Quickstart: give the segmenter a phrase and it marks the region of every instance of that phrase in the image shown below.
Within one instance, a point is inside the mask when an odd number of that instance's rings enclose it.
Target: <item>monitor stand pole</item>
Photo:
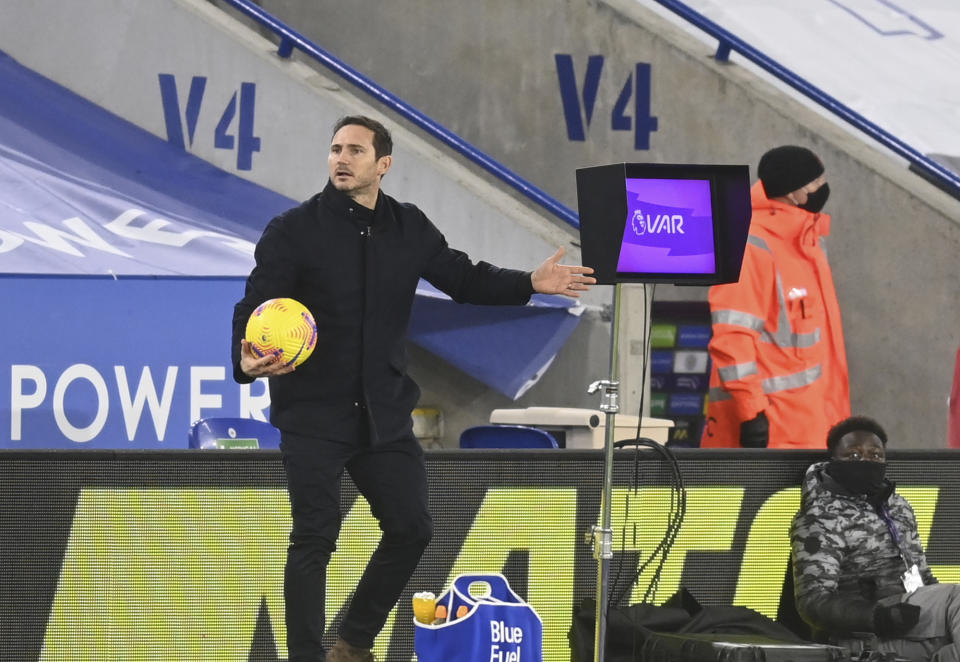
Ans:
[[[594,647],[594,662],[603,662],[607,627],[607,612],[606,608],[610,562],[613,556],[612,544],[613,539],[611,507],[612,493],[615,420],[619,407],[619,373],[618,340],[620,312],[621,283],[616,283],[613,291],[609,379],[593,382],[588,389],[588,393],[592,394],[602,389],[600,410],[605,412],[605,434],[603,488],[600,510],[600,526],[594,525],[586,536],[588,544],[592,544],[594,557],[598,562],[596,594],[596,609]]]

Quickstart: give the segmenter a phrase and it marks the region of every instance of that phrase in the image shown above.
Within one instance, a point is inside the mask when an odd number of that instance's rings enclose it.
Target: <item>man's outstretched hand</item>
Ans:
[[[590,285],[596,283],[596,279],[588,275],[593,273],[593,269],[589,267],[558,264],[565,253],[565,247],[560,247],[555,253],[541,264],[532,274],[531,279],[534,290],[539,293],[563,295],[575,298],[580,296],[579,292],[590,290]]]

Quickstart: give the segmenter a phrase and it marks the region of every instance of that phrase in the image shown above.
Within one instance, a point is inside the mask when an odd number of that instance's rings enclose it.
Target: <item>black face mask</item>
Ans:
[[[822,209],[829,198],[830,192],[829,183],[824,183],[821,187],[814,192],[808,195],[807,201],[803,204],[797,206],[811,213],[819,213]]]
[[[887,464],[879,462],[850,460],[846,461],[836,460],[831,460],[826,471],[833,479],[850,492],[856,494],[864,494],[868,496],[875,496],[882,493],[888,485],[885,476]]]

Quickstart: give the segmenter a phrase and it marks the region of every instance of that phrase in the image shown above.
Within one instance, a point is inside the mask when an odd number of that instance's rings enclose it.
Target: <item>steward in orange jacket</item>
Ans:
[[[711,287],[709,295],[713,333],[709,348],[712,361],[707,419],[701,442],[701,447],[740,447],[823,448],[829,427],[850,415],[849,380],[839,306],[821,238],[829,234],[830,216],[819,213],[829,194],[822,163],[813,153],[803,147],[785,146],[773,149],[762,157],[758,170],[760,179],[751,190],[753,214],[739,282]]]

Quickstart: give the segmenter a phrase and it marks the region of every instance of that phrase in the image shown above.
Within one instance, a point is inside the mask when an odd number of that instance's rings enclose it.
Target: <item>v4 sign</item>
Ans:
[[[234,91],[222,112],[214,132],[214,146],[220,149],[237,150],[236,166],[238,170],[252,170],[252,153],[260,151],[260,138],[254,135],[254,117],[256,90],[256,83],[244,82],[240,84],[238,105],[238,91]],[[174,75],[160,73],[159,82],[168,141],[182,148],[186,148],[180,104]],[[207,80],[205,76],[193,76],[191,82],[183,115],[185,119],[189,144],[193,145],[198,120]]]
[[[561,97],[569,141],[586,141],[586,129],[590,126],[599,88],[599,84],[604,62],[604,55],[592,55],[588,57],[582,87],[578,90],[572,55],[556,53],[555,58]],[[650,134],[658,129],[658,118],[651,115],[651,67],[649,63],[637,62],[621,88],[610,114],[611,129],[615,131],[634,131],[634,145],[637,150],[650,150]],[[632,99],[633,103],[632,114],[628,108]]]

